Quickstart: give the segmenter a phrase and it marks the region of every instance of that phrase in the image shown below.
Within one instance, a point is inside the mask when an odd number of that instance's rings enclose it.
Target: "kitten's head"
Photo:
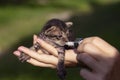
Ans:
[[[42,33],[44,30],[45,35],[49,37],[51,39],[58,44],[63,44],[68,41],[69,41],[70,34],[71,34],[69,29],[70,27],[71,25],[72,27],[72,22],[66,22],[66,23],[58,19],[53,19],[49,21],[48,21],[44,27],[43,28]]]

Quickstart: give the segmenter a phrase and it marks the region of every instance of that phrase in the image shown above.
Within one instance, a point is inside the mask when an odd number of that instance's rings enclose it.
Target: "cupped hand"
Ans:
[[[26,47],[22,46],[18,47],[18,49],[12,53],[14,53],[14,56],[15,54],[18,58],[20,56],[21,52],[22,52],[30,56],[31,58],[30,59],[25,62],[27,62],[35,66],[44,67],[56,68],[58,61],[58,53],[56,49],[55,48],[44,41],[36,37],[38,36],[34,35],[33,38],[33,43],[38,42],[40,44],[41,48],[45,49],[49,54],[48,56],[48,54],[44,54],[41,50],[38,50],[38,52],[33,51]],[[65,53],[65,65],[68,66],[75,66],[77,63],[76,57],[77,55],[74,50],[66,50]]]

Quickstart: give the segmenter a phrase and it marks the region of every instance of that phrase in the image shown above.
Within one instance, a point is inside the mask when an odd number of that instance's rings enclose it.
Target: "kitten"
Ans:
[[[66,72],[64,64],[65,50],[64,46],[66,42],[71,41],[72,37],[71,33],[69,28],[70,28],[71,25],[72,27],[72,22],[66,22],[66,23],[58,19],[52,19],[50,20],[46,23],[41,31],[38,35],[38,38],[42,39],[49,44],[53,46],[57,49],[58,53],[58,60],[57,69],[57,73],[60,79],[63,80],[65,79]],[[48,52],[41,48],[39,44],[37,43],[36,43],[29,49],[35,50],[33,51],[38,51],[39,49],[43,51],[45,54],[49,54]],[[29,56],[24,54],[25,53],[21,53],[20,57],[18,58],[23,62],[30,58]]]

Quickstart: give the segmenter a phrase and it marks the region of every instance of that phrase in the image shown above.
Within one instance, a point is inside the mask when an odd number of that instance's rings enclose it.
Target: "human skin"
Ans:
[[[108,43],[102,39],[98,37],[91,37],[84,39],[84,40],[77,49],[78,53],[79,52],[83,54],[79,54],[78,57],[79,59],[78,60],[82,62],[88,66],[91,70],[92,71],[88,71],[90,70],[85,68],[81,69],[80,74],[85,80],[110,80],[110,79],[112,76],[113,75],[108,75],[114,71],[111,70],[113,70],[116,63],[117,58],[119,57],[119,53],[117,49],[116,48],[112,46]],[[116,80],[117,79],[113,79],[111,80]],[[120,79],[120,76],[119,78],[118,80]]]
[[[109,73],[113,72],[113,68],[119,55],[118,53],[119,53],[117,49],[102,39],[98,37],[90,37],[83,39],[83,40],[81,44],[80,44],[76,50],[66,50],[65,55],[65,62],[66,66],[74,66],[80,62],[84,63],[88,68],[82,68],[80,71],[80,75],[86,80],[110,80],[107,78],[110,78],[111,74]],[[40,45],[41,47],[48,51],[51,55],[44,54],[40,51],[36,52],[33,51],[28,48],[21,46],[17,49],[19,50],[14,51],[14,54],[17,56],[19,56],[21,51],[30,56],[31,57],[27,62],[35,66],[45,67],[56,68],[56,67],[58,60],[58,54],[56,49],[52,46],[48,44],[42,40],[41,39],[37,39],[36,35],[34,35],[34,42],[36,42],[37,41]],[[37,54],[40,53],[42,54]],[[89,70],[90,69],[92,70]]]

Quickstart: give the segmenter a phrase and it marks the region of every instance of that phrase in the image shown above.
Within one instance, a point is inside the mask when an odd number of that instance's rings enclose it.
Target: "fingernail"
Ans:
[[[37,38],[37,36],[38,35],[34,34],[33,37]]]
[[[20,54],[20,52],[18,51],[14,51],[13,54],[17,56],[21,55]]]
[[[21,46],[17,49],[20,50],[21,50],[25,47],[23,46]]]

